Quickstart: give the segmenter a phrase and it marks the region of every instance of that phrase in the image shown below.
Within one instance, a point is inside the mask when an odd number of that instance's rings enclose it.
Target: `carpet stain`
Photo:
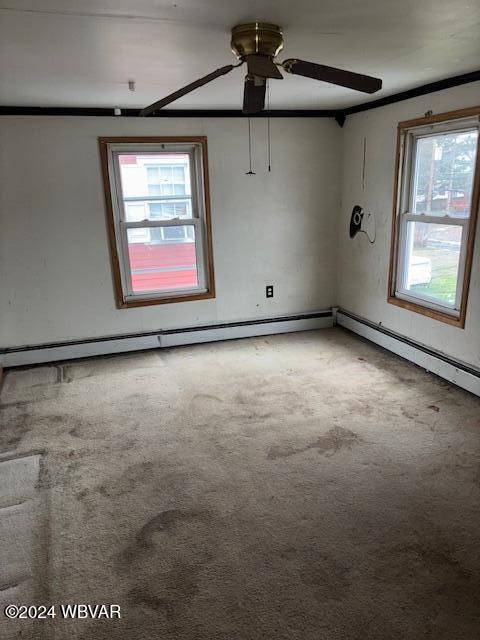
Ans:
[[[203,516],[205,512],[194,510],[188,510],[172,509],[161,512],[152,518],[141,528],[136,537],[137,543],[145,547],[151,546],[153,533],[160,531],[167,531],[172,529],[177,523],[184,521],[188,521]]]
[[[270,382],[265,382],[261,385],[256,385],[235,394],[232,399],[230,407],[231,409],[231,419],[262,420],[283,416],[287,413],[290,415],[297,414],[308,417],[312,415],[312,410],[301,395],[297,391],[286,388],[284,379],[280,382],[274,380]]]
[[[286,389],[284,379],[282,384],[276,379],[256,384],[249,383],[245,385],[245,389],[232,395],[227,395],[223,398],[207,393],[194,395],[189,404],[189,414],[194,415],[196,427],[213,429],[217,435],[219,429],[224,430],[226,424],[229,430],[232,422],[238,425],[240,429],[245,429],[249,435],[253,435],[260,429],[263,433],[265,429],[265,422],[273,420],[288,413],[289,415],[296,414],[306,417],[311,416],[313,412],[300,394],[295,391]]]
[[[30,400],[13,401],[5,402],[0,404],[0,410],[10,409],[14,409],[19,410],[30,405],[43,401],[41,400],[32,399]]]
[[[145,584],[139,585],[131,589],[127,596],[130,602],[135,605],[142,605],[154,611],[161,611],[169,618],[173,618],[181,612],[193,599],[199,591],[199,575],[202,565],[191,564],[184,562],[178,562],[169,570],[153,577]]]
[[[398,381],[407,385],[412,385],[417,383],[417,379],[409,375],[409,365],[407,365],[398,357],[394,357],[390,359],[383,358],[379,361],[373,363],[375,367],[377,367],[382,375],[388,374],[393,377]]]
[[[280,557],[285,558],[291,558],[296,556],[297,552],[297,548],[291,545],[288,545],[281,549],[279,553]]]
[[[434,405],[429,405],[428,408],[438,413],[440,410],[440,408],[438,406]]]
[[[309,544],[298,548],[288,544],[279,551],[280,558],[295,567],[301,582],[308,587],[314,597],[322,602],[326,600],[340,600],[347,597],[350,588],[349,567],[333,555],[326,553],[315,544]]]
[[[30,432],[31,428],[29,424],[29,417],[26,413],[22,413],[16,416],[12,419],[4,422],[0,422],[0,453],[4,453],[15,450],[27,434]]]
[[[39,419],[41,420],[47,424],[52,425],[58,425],[65,424],[68,420],[65,415],[57,414],[49,414],[44,417]]]
[[[480,463],[477,467],[476,471],[474,473],[473,480],[473,484],[479,487],[480,487]]]
[[[146,485],[156,479],[155,472],[159,470],[157,465],[150,461],[144,461],[130,466],[126,470],[121,476],[98,485],[92,491],[108,498],[116,498],[130,493],[136,489],[139,485]]]
[[[343,449],[351,449],[353,445],[363,442],[363,439],[357,434],[347,429],[340,427],[334,427],[319,437],[314,441],[303,446],[299,447],[291,445],[282,446],[282,445],[271,447],[266,458],[272,460],[285,458],[314,449],[318,451],[319,454],[331,457]]]
[[[188,405],[188,411],[195,419],[197,426],[202,427],[206,427],[215,422],[222,421],[225,417],[227,410],[223,400],[215,395],[206,393],[200,393],[193,396]]]
[[[416,412],[402,406],[401,411],[402,415],[410,420],[414,420],[420,415]]]
[[[375,412],[375,408],[370,404],[363,399],[346,399],[344,402],[346,407],[351,414],[359,416],[360,415],[367,417],[372,416]],[[337,402],[336,399],[332,398],[330,403],[333,405]]]
[[[438,540],[434,540],[429,543],[426,541],[420,541],[413,544],[400,546],[399,548],[402,553],[413,554],[417,555],[427,565],[432,566],[440,566],[448,568],[461,579],[469,579],[471,572],[463,568],[459,561],[455,558],[453,550],[451,546]]]
[[[299,573],[302,582],[310,588],[315,598],[322,602],[326,600],[341,600],[348,597],[350,583],[349,576],[350,570],[335,558],[324,554],[317,554],[315,549],[308,548],[305,552],[305,560],[302,568]]]
[[[155,534],[160,533],[170,532],[182,523],[189,522],[200,519],[201,520],[209,519],[209,512],[202,510],[193,510],[171,509],[159,513],[147,521],[136,534],[135,540],[124,548],[118,555],[118,564],[121,569],[135,560],[138,556],[155,548]]]
[[[214,395],[210,394],[196,394],[191,401],[192,405],[199,404],[212,403],[216,404],[217,403],[223,403],[222,399]]]
[[[415,590],[418,581],[430,586],[427,590],[437,595],[448,594],[468,594],[470,601],[473,597],[480,606],[480,596],[478,592],[478,579],[474,580],[472,572],[463,566],[455,556],[455,549],[440,536],[430,533],[417,533],[414,540],[408,543],[397,544],[387,548],[382,553],[383,558],[376,570],[376,576],[379,581],[389,584],[398,581],[403,582],[407,590]]]
[[[82,420],[73,416],[69,416],[68,423],[75,425],[67,431],[69,435],[75,438],[89,440],[98,440],[105,439],[107,436],[106,432],[101,429],[97,423],[92,423],[86,420]]]

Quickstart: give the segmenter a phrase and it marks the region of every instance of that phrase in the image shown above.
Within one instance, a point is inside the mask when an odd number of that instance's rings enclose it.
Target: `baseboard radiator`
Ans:
[[[331,309],[319,312],[210,325],[102,337],[88,339],[13,347],[0,349],[0,366],[7,367],[35,364],[133,351],[243,338],[333,327],[333,314]]]
[[[480,397],[480,370],[467,364],[455,360],[445,354],[429,348],[406,337],[342,309],[334,309],[334,323],[347,329],[367,339],[400,356],[474,394]]]

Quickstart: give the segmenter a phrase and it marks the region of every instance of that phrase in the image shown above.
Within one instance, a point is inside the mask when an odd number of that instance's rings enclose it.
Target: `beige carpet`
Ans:
[[[46,512],[38,540],[47,540],[35,560],[38,601],[53,603],[114,603],[122,606],[122,620],[42,621],[28,626],[20,620],[0,637],[57,640],[218,640],[475,640],[480,637],[480,400],[340,329],[328,330],[162,350],[8,372],[1,397],[0,460],[44,451],[38,489]],[[20,576],[18,585],[2,582],[2,602],[20,603],[24,593]]]

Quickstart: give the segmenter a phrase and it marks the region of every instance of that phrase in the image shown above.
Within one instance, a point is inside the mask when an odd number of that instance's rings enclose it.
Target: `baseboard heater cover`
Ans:
[[[319,312],[218,324],[156,331],[61,342],[5,348],[0,350],[0,366],[7,367],[36,364],[133,351],[243,338],[333,327],[333,315],[331,309]]]
[[[480,370],[465,363],[460,362],[446,355],[407,338],[390,330],[342,309],[337,309],[334,314],[336,324],[345,328],[406,359],[456,385],[480,397]]]

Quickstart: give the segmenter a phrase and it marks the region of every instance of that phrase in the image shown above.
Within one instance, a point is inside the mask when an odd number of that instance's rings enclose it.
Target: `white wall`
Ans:
[[[465,331],[386,303],[392,208],[396,128],[399,121],[423,115],[428,109],[437,113],[480,103],[480,82],[440,92],[349,117],[342,131],[332,119],[272,119],[272,173],[266,171],[266,119],[252,119],[256,176],[245,176],[248,166],[247,124],[245,119],[134,119],[55,117],[0,117],[0,346],[5,347],[275,316],[321,310],[335,304],[473,365],[480,367],[480,235],[478,231]],[[107,239],[97,137],[111,135],[208,135],[217,299],[123,310],[115,308]],[[377,215],[377,242],[371,246],[363,235],[348,239],[349,212],[357,202]],[[367,138],[365,190],[362,186],[363,137]],[[275,285],[275,298],[265,299],[265,284]],[[343,139],[343,182],[340,172]]]
[[[343,130],[343,170],[342,201],[339,230],[338,276],[338,304],[348,310],[422,343],[475,366],[480,366],[480,231],[478,231],[472,271],[466,326],[463,330],[392,305],[387,303],[387,291],[392,212],[396,134],[398,121],[420,117],[430,110],[436,113],[474,106],[480,104],[480,83],[474,83],[413,99],[348,117]],[[353,205],[358,203],[375,214],[377,227],[377,242],[371,246],[363,233],[351,240],[348,234],[350,216]],[[365,189],[362,184],[363,146],[365,137],[367,142]]]
[[[245,176],[248,166],[247,120],[243,119],[135,119],[56,117],[1,117],[0,122],[0,347],[14,346],[238,320],[276,316],[326,309],[335,303],[336,220],[339,206],[341,130],[332,119],[271,119],[272,143],[272,173],[266,171],[266,119],[252,119],[256,176]],[[121,310],[115,308],[108,248],[97,137],[112,135],[208,135],[215,270],[217,299]],[[275,298],[265,300],[265,284],[275,285]]]

